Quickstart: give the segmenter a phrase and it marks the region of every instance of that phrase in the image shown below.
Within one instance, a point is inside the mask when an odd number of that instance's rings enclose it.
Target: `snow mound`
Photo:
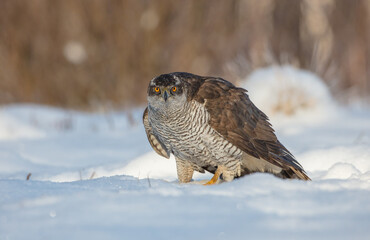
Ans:
[[[327,171],[331,169],[335,164],[340,163],[347,163],[353,165],[355,168],[364,173],[365,172],[370,171],[370,150],[367,144],[357,146],[350,146],[332,147],[334,148],[315,150],[307,151],[306,154],[300,156],[306,167],[310,171]]]
[[[299,156],[300,162],[304,165],[306,170],[310,172],[317,173],[313,175],[317,179],[354,179],[352,178],[361,179],[365,178],[370,172],[370,150],[367,144],[363,144],[365,145],[335,147],[327,149],[312,150],[303,155]]]
[[[326,117],[333,114],[335,109],[335,105],[327,87],[320,78],[313,73],[286,65],[287,66],[273,66],[256,70],[248,76],[246,80],[242,83],[242,87],[248,90],[249,95],[254,104],[269,116],[273,116],[277,115],[284,118],[299,118],[303,121],[308,120],[309,122],[322,120]]]
[[[328,170],[326,174],[323,178],[326,179],[347,179],[352,177],[356,178],[357,176],[361,174],[361,173],[353,164],[345,163],[336,163]]]
[[[139,179],[147,178],[162,179],[169,181],[177,181],[177,175],[176,164],[175,159],[173,155],[170,156],[170,160],[158,155],[156,152],[152,151],[137,158],[133,160],[123,168],[118,171],[121,174],[137,177]],[[210,173],[202,174],[194,171],[194,179],[209,179],[213,176]]]
[[[0,111],[0,140],[11,140],[24,139],[22,138],[29,139],[41,138],[45,135],[43,132],[36,128],[24,123],[15,117],[8,113],[6,113],[2,111]]]
[[[129,175],[136,177],[140,179],[145,178],[149,178],[162,179],[172,181],[176,180],[177,176],[176,175],[176,167],[175,160],[171,155],[171,159],[167,159],[160,156],[154,151],[143,155],[138,158],[133,160],[126,166],[121,170],[121,174]]]

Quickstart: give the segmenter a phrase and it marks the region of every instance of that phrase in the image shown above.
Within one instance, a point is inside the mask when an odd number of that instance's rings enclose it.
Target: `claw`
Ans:
[[[214,174],[214,176],[206,183],[202,185],[212,185],[216,183],[222,173],[223,172],[221,167],[219,166]]]

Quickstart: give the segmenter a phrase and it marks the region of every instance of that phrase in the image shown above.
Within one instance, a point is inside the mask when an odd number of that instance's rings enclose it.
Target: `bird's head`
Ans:
[[[182,79],[181,74],[173,73],[168,74],[163,74],[159,76],[152,79],[149,84],[148,91],[148,95],[147,99],[150,106],[155,109],[164,111],[177,109],[182,108],[186,101],[186,88],[185,83]]]

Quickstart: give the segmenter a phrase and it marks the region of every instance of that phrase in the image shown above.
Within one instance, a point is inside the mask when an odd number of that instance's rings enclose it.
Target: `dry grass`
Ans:
[[[342,99],[358,96],[370,96],[370,4],[365,0],[284,0],[214,1],[198,0],[180,1],[162,0],[158,1],[128,0],[124,1],[112,0],[103,1],[97,0],[1,0],[0,7],[0,103],[31,102],[76,108],[123,107],[134,105],[145,101],[147,83],[153,77],[161,73],[175,71],[187,71],[204,75],[219,75],[234,81],[260,66],[288,63],[313,71],[325,79],[335,94]]]

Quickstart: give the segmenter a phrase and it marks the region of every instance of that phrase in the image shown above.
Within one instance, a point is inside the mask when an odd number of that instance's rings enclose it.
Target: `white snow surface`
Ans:
[[[9,105],[0,107],[0,239],[204,239],[370,239],[370,110],[357,110],[336,106],[326,89],[323,93],[313,96],[318,101],[325,101],[320,110],[307,108],[302,112],[288,115],[271,113],[271,121],[281,142],[293,153],[313,180],[309,182],[294,180],[281,180],[269,174],[254,174],[237,179],[231,182],[210,186],[198,184],[179,184],[176,179],[176,169],[174,159],[165,159],[156,154],[149,145],[141,121],[142,108],[126,111],[107,113],[86,113],[34,105]],[[262,79],[254,84],[248,80],[243,86],[248,89],[252,99],[260,109],[268,109],[270,103],[259,96],[279,87],[273,80],[277,75],[272,68],[259,73]],[[295,88],[306,90],[308,86],[320,88],[324,86],[318,78],[307,75],[305,84],[294,83]],[[210,178],[211,174],[195,174],[194,181]],[[310,90],[306,95],[313,97]],[[317,85],[308,81],[318,81]],[[262,84],[263,88],[254,85]]]
[[[332,98],[326,85],[318,76],[311,72],[297,69],[291,66],[288,65],[284,66],[272,66],[265,68],[259,69],[255,71],[247,77],[246,81],[243,82],[242,86],[249,91],[250,99],[269,116],[277,119],[284,118],[289,115],[289,121],[297,121],[309,123],[313,123],[322,121],[336,113],[336,105]]]

